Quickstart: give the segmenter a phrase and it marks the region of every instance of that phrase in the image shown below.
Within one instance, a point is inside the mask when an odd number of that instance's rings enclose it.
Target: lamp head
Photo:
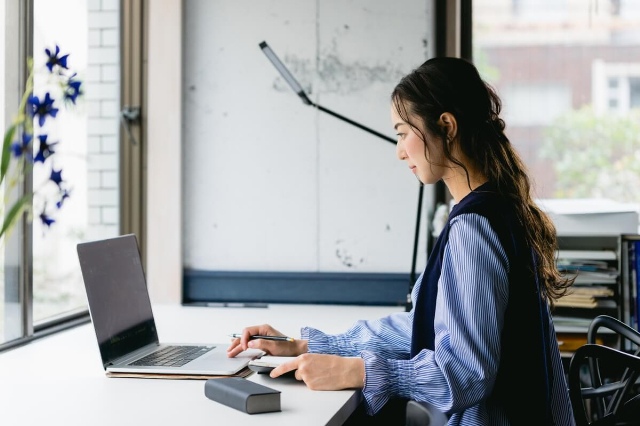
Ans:
[[[304,103],[310,105],[314,105],[311,101],[307,96],[302,87],[285,66],[264,40],[259,45],[263,52],[271,62],[292,89],[292,90],[298,94]]]

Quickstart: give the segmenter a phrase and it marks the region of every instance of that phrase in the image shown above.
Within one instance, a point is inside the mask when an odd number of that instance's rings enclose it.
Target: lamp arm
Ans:
[[[385,135],[363,125],[354,121],[335,112],[315,103],[311,102],[310,105],[318,109],[331,115],[344,121],[361,129],[379,137],[385,140],[394,144],[398,144],[395,140]]]
[[[397,142],[393,139],[352,120],[345,117],[335,112],[314,103],[309,99],[302,86],[292,74],[267,43],[264,41],[258,44],[260,48],[291,88],[301,99],[305,103],[344,121],[396,145]]]

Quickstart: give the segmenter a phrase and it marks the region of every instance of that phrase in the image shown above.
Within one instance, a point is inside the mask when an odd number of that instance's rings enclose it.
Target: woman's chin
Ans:
[[[422,184],[427,185],[434,184],[439,180],[432,176],[426,177],[422,177],[417,174],[415,174],[416,179]]]

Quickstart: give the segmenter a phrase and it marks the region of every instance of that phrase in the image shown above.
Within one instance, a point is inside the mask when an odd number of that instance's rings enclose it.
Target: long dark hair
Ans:
[[[532,198],[530,181],[525,165],[505,134],[505,123],[500,117],[501,101],[493,88],[483,81],[474,65],[463,58],[431,58],[402,79],[391,93],[392,103],[399,116],[417,132],[425,143],[425,155],[427,159],[434,157],[427,154],[430,148],[441,150],[445,158],[465,170],[470,189],[471,185],[468,171],[464,164],[453,156],[451,145],[447,139],[447,129],[438,123],[442,113],[449,112],[456,118],[460,151],[496,186],[499,192],[513,202],[527,238],[538,258],[537,267],[542,286],[541,295],[553,307],[555,300],[564,295],[574,280],[562,276],[556,266],[557,239],[555,226],[550,219],[537,205]],[[424,128],[429,137],[423,133]]]

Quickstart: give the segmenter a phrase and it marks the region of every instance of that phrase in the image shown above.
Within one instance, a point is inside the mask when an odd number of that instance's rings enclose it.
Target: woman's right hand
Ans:
[[[264,339],[257,339],[251,340],[250,337],[255,335],[278,336],[283,336],[285,335],[267,324],[247,327],[243,329],[241,338],[233,338],[230,345],[227,349],[227,357],[234,357],[243,351],[249,348],[260,349],[270,355],[277,356],[297,356],[308,351],[307,340],[294,340],[294,342],[266,340]]]

